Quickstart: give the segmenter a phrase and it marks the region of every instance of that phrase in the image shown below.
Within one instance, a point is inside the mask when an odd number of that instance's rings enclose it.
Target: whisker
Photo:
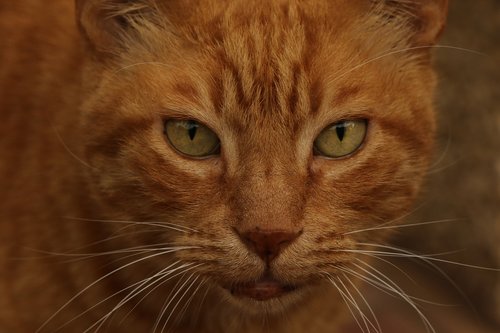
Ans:
[[[156,333],[158,325],[160,325],[162,319],[162,315],[166,305],[170,300],[171,298],[178,289],[179,287],[183,282],[183,280],[187,272],[184,272],[177,281],[175,285],[171,288],[170,287],[170,292],[166,298],[160,309],[160,311],[156,321],[155,322],[154,327],[152,331]]]
[[[459,47],[452,46],[448,45],[426,45],[422,46],[417,46],[394,50],[388,51],[372,58],[364,62],[353,67],[339,75],[335,76],[335,80],[338,80],[351,73],[369,64],[390,56],[408,52],[420,50],[431,49],[446,49],[460,51],[482,56],[487,56],[486,54],[470,49]]]
[[[84,288],[83,290],[79,292],[69,300],[62,306],[50,317],[39,327],[35,333],[39,333],[45,326],[70,304],[88,290],[100,282],[112,275],[122,270],[140,262],[156,257],[179,251],[180,249],[171,250],[153,254],[133,261],[114,270],[100,278]]]
[[[178,275],[183,275],[189,271],[197,268],[201,266],[202,266],[202,264],[198,264],[190,267],[186,270],[169,277],[163,281],[159,280],[154,283],[160,282],[158,285],[153,288],[137,302],[137,303],[127,314],[124,319],[131,314],[140,303],[153,292],[160,287],[166,283],[174,278],[180,276]],[[162,276],[160,279],[165,277],[166,276]]]
[[[404,220],[425,206],[426,202],[424,201],[415,207],[410,211],[403,214],[391,220],[387,221],[384,222],[374,227],[382,227],[386,226],[391,225],[396,222]],[[344,233],[347,234],[349,233]]]
[[[360,329],[363,333],[365,333],[365,330],[361,324],[361,323],[355,314],[352,308],[351,307],[350,303],[347,296],[341,289],[333,279],[334,278],[329,275],[331,274],[326,273],[327,275],[328,280],[333,284],[338,291],[340,295],[347,307],[353,318]]]
[[[64,141],[58,129],[53,124],[53,129],[58,140],[63,147],[68,153],[71,157],[72,157],[78,162],[88,168],[95,170],[97,170],[97,169],[86,162],[81,158],[74,153],[67,145]]]
[[[35,252],[52,256],[71,257],[84,257],[84,259],[117,254],[130,253],[149,251],[150,252],[169,250],[179,248],[185,249],[188,247],[182,247],[178,246],[174,247],[155,247],[157,246],[168,245],[172,245],[168,243],[158,243],[149,245],[132,247],[119,250],[101,252],[79,253],[64,253],[47,251],[31,249]],[[193,246],[189,248],[194,248]]]
[[[441,154],[441,155],[432,165],[428,167],[428,169],[426,173],[428,175],[432,175],[443,171],[448,169],[452,167],[458,163],[463,160],[463,157],[454,157],[453,161],[449,162],[445,165],[441,166],[440,165],[444,160],[451,146],[451,136],[449,132],[448,133],[447,142],[444,150]]]
[[[470,299],[462,289],[458,285],[447,273],[431,260],[433,258],[423,257],[418,258],[424,263],[428,265],[441,275],[459,294],[462,298],[466,302],[470,309],[476,313],[477,313],[477,310]],[[386,248],[390,249],[394,251],[399,251],[406,254],[411,255],[415,254],[410,251],[395,247],[384,245],[380,245],[374,244],[370,246],[376,246],[382,248]]]
[[[370,312],[372,317],[374,318],[375,323],[377,327],[377,331],[378,333],[382,333],[382,330],[380,324],[376,315],[373,309],[358,287],[355,284],[345,273],[341,273],[344,277],[352,286],[360,296]]]
[[[149,233],[157,233],[158,231],[157,229],[153,230],[137,230],[129,232],[123,232],[127,229],[134,227],[134,225],[127,225],[121,228],[120,228],[115,232],[113,232],[112,236],[80,246],[69,251],[76,251],[85,249],[117,239],[133,235],[137,235]]]
[[[417,304],[393,281],[384,274],[379,271],[372,266],[366,263],[363,263],[379,274],[379,276],[356,264],[353,265],[364,272],[368,274],[385,285],[389,288],[394,292],[399,295],[417,312],[426,328],[427,332],[431,331],[432,333],[436,333],[434,328],[428,319],[419,308]]]
[[[365,243],[357,243],[360,245],[383,248],[399,252],[393,253],[389,252],[379,251],[380,255],[383,255],[399,257],[406,257],[420,259],[424,259],[436,262],[445,263],[453,265],[481,270],[499,272],[500,269],[467,264],[459,262],[444,259],[436,258],[436,256],[448,255],[449,254],[457,253],[457,251],[451,251],[442,253],[427,255],[419,255],[406,250],[400,249],[399,248],[385,245]]]
[[[170,319],[181,302],[199,278],[199,276],[196,276],[189,286],[185,288],[185,289],[184,293],[180,296],[178,300],[170,312],[170,313],[166,319],[162,328],[161,333],[163,333],[167,326],[170,320]],[[189,277],[190,280],[194,273]],[[183,286],[180,287],[183,288]]]
[[[436,333],[434,328],[426,316],[422,312],[414,302],[412,297],[408,295],[400,288],[395,284],[389,283],[385,281],[376,275],[369,271],[358,265],[354,264],[359,269],[363,271],[367,274],[373,278],[370,278],[354,271],[346,267],[342,269],[347,273],[356,276],[371,285],[384,292],[389,291],[400,297],[416,311],[423,323],[425,327],[427,332]],[[383,276],[387,278],[384,274]]]
[[[152,287],[156,284],[161,281],[157,286],[156,286],[131,309],[123,319],[124,320],[138,305],[146,297],[159,287],[177,276],[182,275],[191,270],[195,268],[194,263],[188,263],[174,269],[166,268],[154,275],[141,281],[143,282],[133,290],[118,303],[115,307],[99,320],[91,326],[85,331],[82,333],[85,333],[89,331],[97,325],[100,325],[95,329],[97,330],[118,310],[124,305],[143,292]],[[175,272],[180,270],[184,270],[174,275],[171,275]],[[169,266],[170,267],[176,263]],[[148,282],[152,280],[152,282]],[[178,263],[179,261],[175,262]]]
[[[126,291],[135,287],[143,282],[150,278],[147,278],[134,283],[133,284],[118,291],[109,296],[95,304],[91,307],[85,311],[74,317],[63,325],[59,327],[56,331],[57,332],[63,328],[70,324],[76,320],[97,307],[102,304],[116,296]],[[173,266],[178,263],[180,262],[178,261],[165,268],[167,269]],[[163,271],[166,269],[162,270]]]
[[[445,219],[441,220],[431,221],[417,223],[388,226],[380,226],[363,229],[353,231],[349,232],[343,233],[343,235],[348,235],[355,234],[368,231],[384,230],[389,229],[397,229],[415,227],[430,225],[440,224],[447,223],[453,223],[458,222],[464,220],[458,219]]]
[[[395,264],[388,260],[375,255],[368,255],[368,254],[366,255],[377,260],[385,263],[390,265],[390,266],[394,268],[400,272],[410,281],[414,284],[417,285],[417,283],[413,277],[401,268]]]
[[[205,284],[207,280],[206,278],[203,278],[186,303],[180,311],[180,312],[177,319],[176,320],[177,322],[181,320],[184,316],[186,312],[193,300],[197,293]]]
[[[386,279],[386,280],[400,291],[403,292],[403,290],[399,287],[398,287],[396,283],[385,274],[380,271],[373,266],[362,260],[358,258],[356,258],[356,262],[357,261],[373,271],[374,271],[382,277]],[[446,304],[435,302],[409,295],[405,293],[410,299],[423,303],[442,307],[453,307],[457,305],[450,304]]]
[[[166,303],[162,308],[161,312],[157,321],[153,329],[153,332],[157,332],[158,327],[169,306],[188,283],[194,274],[194,273],[189,276],[175,292],[172,297],[168,298]],[[165,321],[165,326],[164,324],[161,331],[162,333],[167,323]],[[170,314],[169,317],[170,319]]]
[[[342,267],[336,266],[335,268],[341,271],[361,280],[369,285],[373,286],[374,287],[378,290],[391,297],[397,298],[398,294],[394,295],[394,291],[389,288],[384,284],[365,276],[360,273],[353,270],[347,267]]]
[[[349,289],[344,283],[340,277],[336,277],[340,284],[341,283],[343,287],[345,292],[347,293],[349,297],[354,303],[355,308],[358,310],[366,327],[368,332],[371,332],[370,326],[375,329],[375,333],[380,333],[382,332],[378,331],[374,324],[371,321],[365,314],[361,308],[356,301],[356,300],[349,290]]]
[[[194,322],[196,322],[200,320],[200,317],[203,305],[208,295],[211,286],[207,283],[206,282],[207,288],[206,286],[205,292],[201,300],[196,308],[193,312],[193,316],[192,317]]]
[[[113,224],[130,224],[144,226],[152,226],[156,227],[165,228],[185,233],[190,232],[198,233],[199,231],[195,229],[188,227],[180,225],[167,222],[159,222],[155,221],[143,222],[136,221],[116,220],[91,219],[84,218],[69,217],[64,218],[77,221],[88,222],[106,223]]]
[[[428,167],[429,171],[430,171],[439,165],[445,158],[451,146],[451,137],[450,128],[449,127],[447,133],[448,133],[447,137],[446,146],[445,146],[443,151],[440,155],[439,158],[437,158],[435,162],[434,162]]]
[[[120,68],[112,73],[112,76],[114,76],[123,71],[125,71],[134,67],[145,65],[153,65],[158,66],[165,67],[169,69],[172,69],[173,66],[161,62],[153,61],[149,61],[147,62],[140,62],[125,66]]]
[[[438,259],[434,256],[447,255],[459,252],[457,251],[451,251],[439,253],[422,255],[414,254],[409,254],[397,252],[393,252],[374,250],[350,249],[332,249],[331,252],[340,252],[360,254],[368,255],[372,254],[373,255],[377,255],[383,257],[407,258],[414,259],[421,259],[431,260]]]

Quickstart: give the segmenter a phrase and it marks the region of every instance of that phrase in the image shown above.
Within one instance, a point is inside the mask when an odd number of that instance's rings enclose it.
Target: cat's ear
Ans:
[[[445,26],[447,17],[449,0],[414,0],[410,1],[406,0],[383,0],[390,6],[402,15],[406,16],[407,20],[412,27],[414,33],[412,37],[412,43],[416,46],[425,46],[435,44],[443,31]]]
[[[147,24],[152,24],[158,15],[157,9],[152,0],[76,0],[76,8],[77,22],[85,39],[94,50],[101,53],[115,53],[124,48],[127,42],[135,38],[140,38],[141,27],[143,27]]]

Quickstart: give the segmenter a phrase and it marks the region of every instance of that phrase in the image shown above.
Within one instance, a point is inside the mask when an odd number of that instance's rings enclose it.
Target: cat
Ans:
[[[0,332],[164,332],[341,332],[361,275],[376,274],[369,261],[376,244],[383,245],[392,232],[376,226],[400,223],[417,195],[432,155],[436,128],[433,101],[436,79],[432,66],[431,47],[444,29],[447,0],[399,1],[366,0],[264,1],[92,0],[4,1],[0,2],[0,108],[1,115],[0,286]],[[371,317],[360,318],[371,329],[377,327]]]

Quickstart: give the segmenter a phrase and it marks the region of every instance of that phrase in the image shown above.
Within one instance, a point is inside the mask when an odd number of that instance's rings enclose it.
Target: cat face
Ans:
[[[269,302],[278,298],[285,303],[296,299],[331,275],[340,274],[338,267],[349,266],[361,244],[382,242],[388,236],[383,231],[359,232],[403,216],[416,195],[429,158],[435,128],[432,107],[433,76],[426,51],[418,47],[434,41],[445,17],[441,2],[423,2],[439,20],[421,17],[418,32],[397,7],[368,1],[311,1],[304,5],[286,1],[266,2],[214,1],[166,2],[153,7],[149,1],[109,1],[107,8],[90,1],[78,1],[82,28],[91,56],[88,67],[90,93],[82,107],[85,156],[90,165],[89,186],[109,217],[144,222],[161,221],[177,230],[159,228],[145,235],[136,234],[129,240],[142,245],[165,242],[183,249],[169,255],[169,262],[175,260],[196,265],[196,272],[234,303]]]

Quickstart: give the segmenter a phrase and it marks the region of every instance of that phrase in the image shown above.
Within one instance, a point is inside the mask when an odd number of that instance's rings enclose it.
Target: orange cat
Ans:
[[[447,0],[399,1],[350,0],[280,1],[81,0],[21,1],[0,1],[0,128],[2,135],[0,173],[0,331],[5,332],[188,332],[339,332],[350,298],[356,296],[358,275],[376,274],[369,261],[373,244],[384,244],[388,231],[360,232],[404,216],[417,194],[430,157],[435,127],[432,103],[435,83],[429,50],[444,26]]]

